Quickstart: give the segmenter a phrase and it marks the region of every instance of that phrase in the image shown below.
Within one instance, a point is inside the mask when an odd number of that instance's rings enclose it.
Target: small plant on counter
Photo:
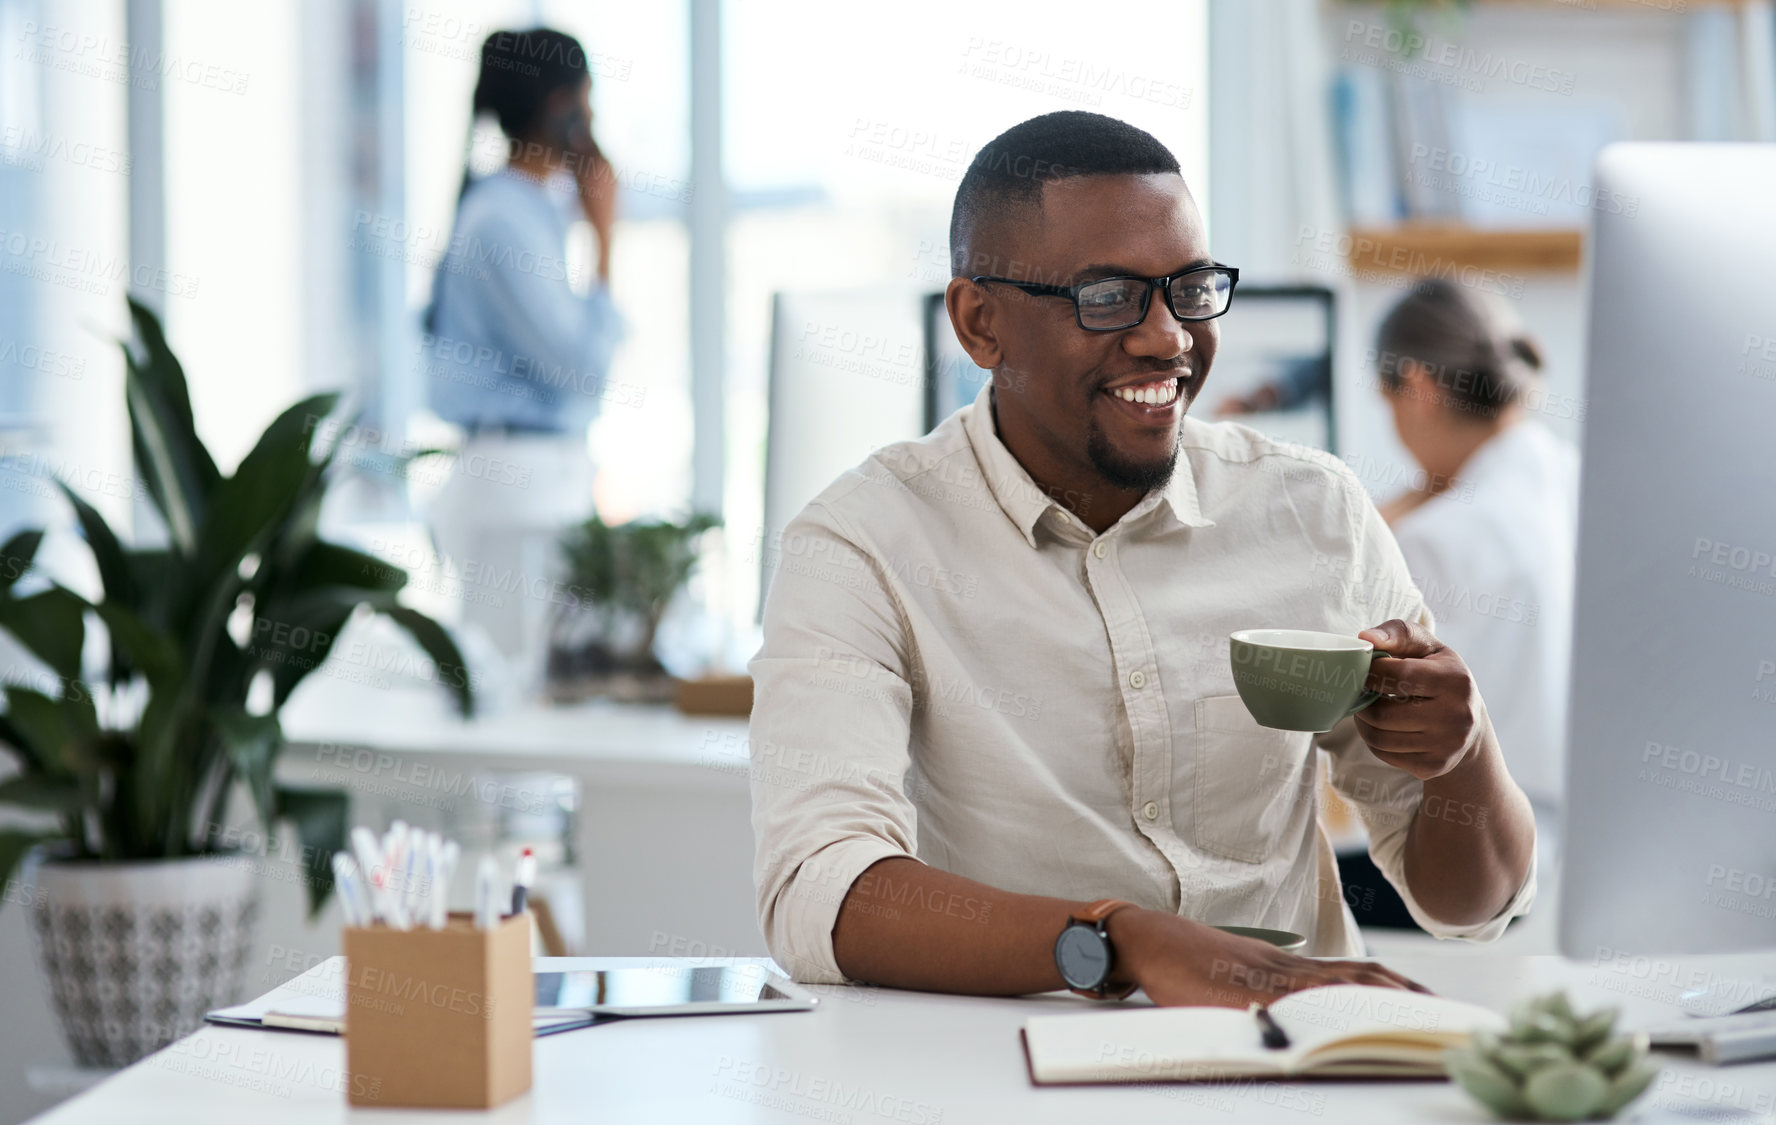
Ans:
[[[1564,992],[1556,992],[1525,1002],[1514,1011],[1506,1034],[1476,1033],[1469,1047],[1450,1050],[1444,1056],[1446,1071],[1468,1093],[1502,1119],[1569,1121],[1610,1118],[1643,1093],[1659,1071],[1645,1060],[1648,1046],[1645,1034],[1617,1035],[1614,1029],[1620,1009],[1608,1008],[1582,1016],[1575,1012]]]

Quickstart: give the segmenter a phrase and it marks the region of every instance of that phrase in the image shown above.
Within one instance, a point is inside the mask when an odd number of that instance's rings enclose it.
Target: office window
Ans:
[[[173,0],[163,6],[166,57],[182,61],[161,84],[164,114],[167,281],[155,294],[164,309],[169,339],[186,367],[199,432],[225,473],[241,460],[270,420],[304,393],[309,336],[302,328],[304,240],[321,236],[303,223],[299,194],[303,182],[301,117],[310,79],[302,73],[298,8],[283,4],[214,5],[194,0]]]
[[[126,527],[131,513],[131,487],[121,385],[122,365],[113,340],[126,325],[123,295],[131,282],[127,224],[129,157],[126,135],[128,69],[115,61],[125,37],[123,3],[112,1],[62,7],[39,0],[0,0],[0,281],[0,539],[25,526],[71,526],[68,506],[54,482],[64,479],[109,518]],[[78,583],[90,569],[84,547],[51,539],[38,558],[66,581]],[[17,668],[11,648],[6,665]]]
[[[913,0],[887,8],[794,0],[729,4],[724,9],[725,157],[732,209],[728,239],[728,463],[726,505],[731,542],[750,543],[761,531],[771,295],[780,290],[880,287],[914,293],[941,290],[949,279],[947,228],[956,183],[983,143],[1020,120],[1055,110],[1086,109],[1128,121],[1153,133],[1177,155],[1201,205],[1206,204],[1207,100],[1206,4],[1193,0],[1144,11],[1132,18],[1094,18],[1074,4]],[[731,551],[729,582],[748,610],[758,589],[757,555]],[[857,356],[866,377],[893,377],[904,348],[887,357]]]
[[[589,443],[598,468],[597,505],[609,521],[682,510],[690,493],[691,422],[687,303],[688,239],[684,220],[689,170],[687,14],[683,2],[597,6],[559,3],[459,3],[404,6],[402,13],[408,221],[416,228],[438,232],[436,253],[415,255],[408,271],[408,299],[416,310],[428,300],[436,257],[447,245],[463,167],[469,115],[481,41],[493,30],[546,24],[577,37],[588,52],[593,79],[594,134],[616,168],[621,186],[611,275],[614,300],[627,321],[628,334],[612,365],[605,405],[592,429]],[[484,121],[467,147],[477,175],[496,169],[504,161],[505,142],[491,121]],[[583,223],[576,240],[578,253],[589,254],[593,238]]]

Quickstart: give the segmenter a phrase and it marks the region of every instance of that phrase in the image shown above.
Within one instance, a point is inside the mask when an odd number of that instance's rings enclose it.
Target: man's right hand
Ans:
[[[1349,983],[1427,991],[1422,985],[1377,964],[1362,961],[1318,960],[1289,953],[1257,939],[1239,936],[1171,914],[1137,907],[1121,909],[1109,917],[1105,927],[1117,955],[1116,981],[1136,983],[1158,1005],[1210,1005],[1244,1007],[1253,1001],[1266,1004],[1287,993],[1322,985]]]

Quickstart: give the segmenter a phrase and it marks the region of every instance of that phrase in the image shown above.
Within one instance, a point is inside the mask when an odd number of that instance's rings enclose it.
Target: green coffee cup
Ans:
[[[1255,720],[1262,726],[1283,730],[1322,733],[1374,702],[1381,694],[1363,689],[1373,659],[1388,655],[1365,640],[1353,636],[1306,630],[1284,629],[1250,629],[1230,633],[1230,653],[1233,678],[1240,697]]]

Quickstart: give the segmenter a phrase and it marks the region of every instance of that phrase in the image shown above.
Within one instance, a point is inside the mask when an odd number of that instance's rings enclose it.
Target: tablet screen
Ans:
[[[741,1011],[804,1010],[815,1005],[815,997],[774,973],[757,965],[689,967],[671,966],[644,966],[535,973],[535,1003],[538,1008],[583,1008],[607,1014],[657,1015],[730,1010]]]

